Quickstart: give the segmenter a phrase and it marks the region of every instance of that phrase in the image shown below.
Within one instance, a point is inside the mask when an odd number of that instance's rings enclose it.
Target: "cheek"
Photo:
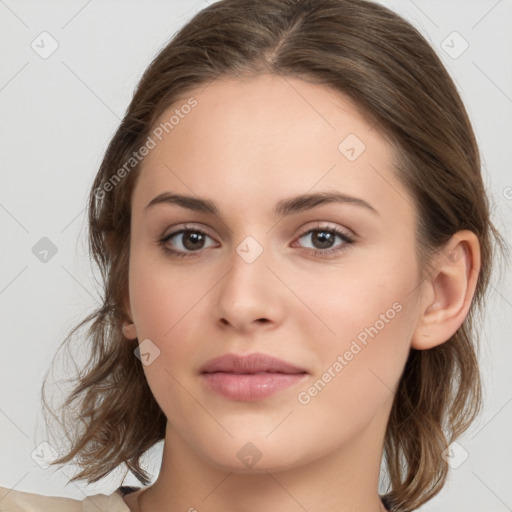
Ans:
[[[364,261],[358,269],[351,267],[350,271],[340,268],[335,277],[328,279],[324,276],[314,283],[310,278],[303,289],[311,310],[318,311],[322,321],[332,331],[327,335],[318,336],[319,321],[314,325],[303,320],[301,329],[310,345],[309,350],[317,357],[313,387],[302,388],[303,394],[298,403],[318,403],[318,415],[330,403],[342,404],[345,411],[359,411],[363,417],[368,417],[383,402],[391,398],[402,373],[410,348],[416,315],[414,287],[417,282],[417,269],[413,258],[406,264],[390,254],[389,258],[381,257],[371,265]],[[345,414],[333,411],[333,417]]]
[[[157,400],[163,399],[169,402],[164,409],[167,412],[177,405],[172,403],[169,397],[176,396],[182,390],[179,384],[185,384],[195,369],[191,367],[190,362],[198,360],[197,354],[203,346],[198,342],[205,338],[205,297],[218,279],[210,279],[203,275],[199,279],[188,271],[181,271],[177,267],[173,268],[160,258],[151,259],[141,251],[139,255],[135,250],[130,261],[129,283],[131,308],[136,325],[139,342],[148,339],[156,346],[155,351],[158,355],[151,364],[143,366],[149,384]]]
[[[315,316],[294,313],[294,321],[299,321],[310,337],[322,330],[322,345],[315,344],[314,352],[324,345],[328,347],[335,345],[337,350],[348,349],[355,338],[363,345],[371,340],[390,340],[407,339],[403,329],[413,321],[413,311],[409,311],[409,305],[414,298],[413,291],[417,283],[417,272],[414,261],[406,262],[390,254],[386,257],[375,258],[371,261],[363,260],[333,268],[327,268],[313,274],[307,271],[296,273],[291,287],[299,292],[302,301]]]
[[[178,323],[182,323],[206,294],[211,287],[205,279],[198,280],[191,276],[189,271],[182,271],[177,267],[166,264],[164,258],[147,257],[142,250],[139,255],[135,250],[131,256],[129,276],[130,302],[138,333],[139,340],[143,337],[162,341],[170,335]]]
[[[186,367],[185,362],[193,360],[195,345],[189,341],[193,336],[189,329],[190,323],[205,291],[198,285],[191,286],[189,278],[186,283],[184,277],[175,271],[169,276],[169,270],[160,264],[147,264],[148,259],[134,255],[130,263],[130,301],[138,337],[142,352],[144,342],[152,357],[149,364],[144,364],[143,369],[149,386],[155,399],[168,418],[187,418],[194,409],[194,404],[184,390],[190,388],[188,380],[191,375],[184,375],[183,371]]]
[[[339,313],[337,326],[343,334],[335,341],[321,345],[321,363],[309,382],[297,391],[295,419],[300,421],[302,436],[317,439],[320,431],[322,440],[317,450],[330,451],[333,442],[341,444],[363,432],[372,422],[386,422],[396,389],[408,356],[413,314],[412,308],[406,303],[393,302],[390,307],[383,307],[377,302],[373,308],[352,308],[349,303],[343,304],[346,308]],[[344,321],[342,316],[352,314],[349,321]]]

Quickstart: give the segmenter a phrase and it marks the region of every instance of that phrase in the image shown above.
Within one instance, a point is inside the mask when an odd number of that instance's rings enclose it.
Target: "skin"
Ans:
[[[139,511],[138,494],[142,511],[196,510],[203,511],[376,512],[382,509],[377,491],[384,435],[393,397],[411,347],[425,350],[448,340],[465,318],[474,292],[479,265],[479,245],[474,233],[460,230],[434,259],[434,272],[421,281],[415,246],[416,213],[413,198],[395,176],[392,147],[347,98],[323,86],[297,79],[263,75],[254,78],[217,80],[204,89],[197,89],[167,110],[156,124],[166,120],[191,95],[199,102],[146,156],[133,194],[126,337],[150,340],[161,352],[144,370],[151,390],[168,419],[162,464],[158,479],[146,492],[126,496],[126,504]],[[232,352],[240,354],[259,352],[273,355],[305,369],[309,373],[300,384],[255,402],[234,401],[209,391],[197,371],[213,357]],[[364,329],[375,324],[395,304],[401,309],[306,405],[297,399],[330,369]],[[377,211],[350,203],[331,203],[281,217],[271,211],[278,201],[294,195],[332,190],[365,200]],[[146,205],[162,192],[188,194],[215,202],[219,215],[197,212],[172,204]],[[203,244],[188,245],[181,234],[166,242],[166,246],[192,255],[183,259],[166,254],[159,239],[183,227],[184,222],[207,234]],[[367,148],[352,162],[337,147],[350,134],[355,134]],[[322,244],[311,230],[320,228],[337,228],[354,237],[350,245],[336,235],[330,246]],[[250,235],[264,251],[250,264],[235,249]],[[250,441],[262,456],[253,467],[244,466],[236,453]],[[342,247],[339,253],[322,256],[321,251]]]

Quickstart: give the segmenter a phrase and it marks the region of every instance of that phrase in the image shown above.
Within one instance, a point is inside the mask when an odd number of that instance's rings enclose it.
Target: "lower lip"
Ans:
[[[212,373],[205,373],[201,375],[206,381],[209,389],[215,392],[233,400],[244,401],[254,401],[268,397],[279,391],[286,389],[302,380],[307,375],[304,373],[295,374],[273,373],[239,374],[220,372],[214,372]]]

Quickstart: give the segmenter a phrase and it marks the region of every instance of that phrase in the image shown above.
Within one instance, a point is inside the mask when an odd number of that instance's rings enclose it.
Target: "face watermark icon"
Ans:
[[[237,246],[236,251],[242,258],[247,263],[251,263],[255,261],[263,252],[263,248],[252,236],[248,236]]]
[[[351,133],[338,145],[338,149],[349,161],[353,162],[365,151],[366,147],[360,138],[355,134]]]
[[[52,35],[45,31],[42,31],[31,43],[31,48],[43,59],[47,59],[58,49],[59,45],[57,41]]]
[[[248,468],[252,468],[262,457],[262,453],[252,442],[248,442],[237,452],[237,456],[241,463]]]
[[[460,467],[468,458],[469,454],[460,444],[456,442],[452,442],[441,454],[442,458],[447,462],[452,469],[456,469]]]
[[[148,366],[154,362],[160,355],[160,350],[157,345],[153,343],[150,339],[144,339],[134,351],[135,356],[140,359],[144,366]]]
[[[42,237],[32,248],[32,253],[43,263],[49,262],[58,251],[57,247],[48,237]]]
[[[44,441],[37,445],[35,449],[31,453],[31,457],[41,468],[45,469],[49,467],[52,461],[56,459],[59,453],[46,441]]]
[[[453,59],[459,58],[469,47],[469,43],[465,40],[461,34],[456,31],[452,31],[441,43],[441,47],[445,52],[449,56]]]
[[[512,186],[508,186],[504,188],[502,192],[505,199],[507,200],[511,200],[512,198]]]

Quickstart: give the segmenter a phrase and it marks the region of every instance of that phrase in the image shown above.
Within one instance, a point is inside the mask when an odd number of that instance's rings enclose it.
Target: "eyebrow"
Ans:
[[[336,192],[320,192],[316,193],[304,194],[284,199],[277,202],[274,208],[274,213],[280,217],[304,211],[326,204],[335,203],[350,204],[362,207],[378,215],[377,210],[371,205],[363,199]],[[161,204],[173,204],[195,211],[215,215],[219,215],[219,210],[215,204],[211,201],[193,196],[173,193],[169,192],[164,192],[152,199],[145,208],[145,211],[156,205]]]

